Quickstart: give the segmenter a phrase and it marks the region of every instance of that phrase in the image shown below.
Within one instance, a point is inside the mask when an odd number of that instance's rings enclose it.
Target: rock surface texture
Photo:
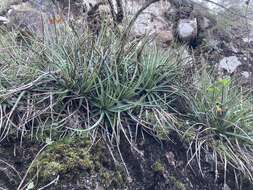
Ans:
[[[197,23],[197,19],[195,18],[193,19],[180,19],[178,23],[177,29],[176,33],[177,32],[179,39],[186,43],[196,39],[197,38],[198,30]]]

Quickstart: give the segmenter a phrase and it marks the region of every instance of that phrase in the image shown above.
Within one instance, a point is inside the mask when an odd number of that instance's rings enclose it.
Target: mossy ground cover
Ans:
[[[195,176],[189,169],[185,170],[186,159],[184,147],[179,144],[170,143],[166,141],[163,142],[163,147],[158,143],[150,135],[145,135],[145,140],[139,140],[138,145],[138,149],[143,152],[143,156],[138,155],[128,144],[122,144],[121,147],[125,163],[128,167],[130,176],[127,176],[125,169],[121,162],[114,163],[111,155],[103,141],[97,141],[94,145],[88,137],[67,138],[54,142],[50,142],[33,163],[23,186],[34,187],[30,189],[38,189],[42,188],[51,189],[97,189],[95,188],[108,189],[164,189],[183,190],[188,189],[193,190],[211,187],[217,190],[221,185],[214,184],[212,176],[203,180],[200,176]],[[3,143],[0,149],[0,153],[4,153],[3,159],[13,166],[20,172],[20,176],[24,176],[30,166],[32,161],[43,146],[43,144],[28,139],[24,139],[22,147],[13,157],[13,151],[19,144],[19,140],[11,137]],[[20,180],[15,172],[9,167],[9,173],[1,173],[0,184],[5,180],[4,187],[12,189],[16,189],[20,182]],[[116,151],[114,155],[119,161],[121,159]],[[170,154],[170,159],[167,158]]]
[[[87,138],[80,138],[76,139],[64,139],[57,142],[54,142],[50,145],[47,148],[38,158],[34,164],[29,174],[33,178],[32,176],[37,176],[33,182],[37,187],[41,187],[49,183],[58,177],[60,179],[56,181],[56,185],[51,187],[51,189],[62,189],[67,188],[66,186],[73,184],[77,187],[74,188],[91,189],[95,189],[99,187],[107,189],[123,189],[126,185],[126,176],[123,170],[120,166],[116,166],[106,149],[105,145],[100,142],[96,142],[96,144],[91,147],[91,141]]]

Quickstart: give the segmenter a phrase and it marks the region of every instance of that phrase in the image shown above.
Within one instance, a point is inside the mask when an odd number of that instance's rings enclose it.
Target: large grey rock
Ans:
[[[169,10],[171,6],[169,2],[165,1],[160,1],[152,4],[140,14],[133,26],[131,31],[133,35],[137,36],[141,36],[149,34],[150,35],[157,34],[161,32],[162,31],[166,31],[171,30],[170,25],[164,16],[164,13],[168,11]],[[146,0],[141,0],[137,1],[124,1],[125,3],[124,7],[126,7],[126,11],[127,19],[131,18],[135,15],[138,10],[142,8],[143,4],[145,4]]]
[[[36,32],[41,28],[43,23],[42,18],[43,18],[42,13],[33,7],[30,2],[26,2],[15,5],[11,5],[9,10],[8,11],[7,16],[9,20],[8,25],[11,28],[19,29],[22,28],[27,28],[32,31]]]
[[[179,20],[177,28],[177,32],[179,39],[183,41],[184,42],[189,42],[197,38],[198,30],[197,23],[197,19],[195,18],[193,19],[181,19]]]

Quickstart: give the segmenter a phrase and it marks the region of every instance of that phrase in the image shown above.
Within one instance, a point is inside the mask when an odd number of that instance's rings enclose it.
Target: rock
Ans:
[[[50,0],[36,0],[32,1],[27,1],[14,5],[10,5],[10,9],[6,15],[9,20],[7,27],[18,31],[25,31],[31,33],[35,36],[40,38],[44,36],[51,37],[55,34],[55,28],[56,26],[58,31],[58,29],[63,28],[64,22],[67,21],[66,17],[72,18],[72,14],[64,14],[69,11],[64,9],[64,6],[60,4],[54,3]],[[73,6],[71,8],[75,9]]]
[[[202,28],[205,29],[209,28],[211,25],[211,21],[205,17],[203,17],[203,23]]]
[[[172,2],[174,6],[177,6],[175,7],[179,8],[183,6],[192,7],[193,5],[192,1],[190,0],[173,0]]]
[[[18,4],[16,5],[12,5],[10,10],[8,11],[7,15],[9,20],[8,27],[17,29],[24,28],[28,29],[32,31],[37,32],[38,29],[42,27],[42,22],[43,24],[42,17],[42,16],[40,12],[34,8],[32,6],[29,2],[25,2],[25,3]]]
[[[193,19],[180,19],[178,23],[177,30],[177,34],[180,40],[182,40],[184,42],[188,43],[197,38],[198,29],[197,28],[197,19],[195,18]]]
[[[15,4],[22,3],[23,0],[0,0],[0,15],[5,15],[8,10],[10,6],[11,5]]]
[[[182,47],[179,51],[181,58],[181,62],[185,67],[189,66],[193,66],[194,60],[192,56],[188,51],[186,48]]]
[[[8,24],[9,23],[9,19],[5,17],[1,16],[0,17],[0,24]]]
[[[246,44],[247,43],[253,42],[253,29],[247,36],[243,38],[243,40]]]
[[[32,8],[31,4],[28,2],[23,2],[25,3],[15,4],[10,6],[11,8],[12,9],[18,11],[22,11],[31,10]]]
[[[177,16],[180,19],[187,19],[191,17],[189,16],[191,16],[194,9],[194,5],[192,1],[190,0],[170,0],[171,4],[176,8]]]
[[[207,43],[209,48],[214,50],[217,51],[219,50],[219,41],[212,38],[208,38],[207,40],[206,38],[206,43]]]
[[[234,56],[229,56],[231,57],[224,57],[219,63],[218,67],[219,71],[225,71],[229,73],[227,74],[231,74],[235,72],[238,66],[242,65],[243,64],[239,61],[238,57]]]
[[[176,163],[175,154],[174,156],[173,152],[167,152],[165,155],[167,160],[169,164],[175,167],[176,167]]]
[[[172,31],[168,30],[163,30],[161,31],[156,33],[156,38],[157,42],[163,46],[164,47],[165,47],[169,46],[172,42],[174,38],[173,35]]]
[[[250,73],[248,71],[244,71],[240,74],[245,78],[248,79],[250,77]]]
[[[170,8],[171,6],[169,2],[165,1],[160,1],[162,2],[157,2],[152,4],[146,9],[141,13],[135,22],[131,30],[131,33],[135,36],[142,36],[147,34],[152,35],[157,34],[161,31],[171,30],[170,29],[170,25],[166,19],[164,15]],[[145,2],[144,0],[140,0],[140,1],[125,1],[126,13],[124,14],[128,15],[128,19],[135,15],[138,10],[142,7]]]
[[[215,22],[210,20],[209,18],[205,17],[200,17],[202,18],[198,19],[198,23],[201,30],[204,31],[211,28],[215,25]]]

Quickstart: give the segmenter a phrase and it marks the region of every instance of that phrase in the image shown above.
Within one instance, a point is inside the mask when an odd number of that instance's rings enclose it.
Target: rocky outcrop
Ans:
[[[37,32],[39,31],[42,26],[41,26],[43,22],[42,19],[43,17],[41,12],[33,7],[32,4],[28,2],[26,2],[19,4],[15,5],[11,5],[6,15],[9,21],[7,25],[10,28],[18,29],[22,28],[22,29],[26,28],[32,31]]]
[[[96,28],[93,30],[97,31],[98,26],[102,17],[96,16],[95,21],[97,24],[93,23],[94,18],[90,16],[90,10],[96,7],[98,1],[82,1],[76,0],[71,2],[70,7],[68,1],[56,1],[52,2],[47,0],[43,1],[38,0],[34,1],[28,1],[9,6],[6,16],[8,22],[7,27],[16,29],[25,28],[39,35],[44,32],[45,28],[44,25],[46,25],[48,30],[54,32],[50,28],[54,28],[54,24],[58,26],[66,22],[72,21],[76,24],[78,24],[83,27],[87,22],[89,28]],[[153,38],[157,39],[157,42],[163,47],[168,47],[174,39],[173,26],[174,25],[173,20],[167,19],[165,15],[171,8],[169,1],[161,1],[152,4],[140,14],[132,28],[131,33],[134,37],[138,37],[146,35],[149,35]],[[144,0],[140,1],[122,1],[125,9],[126,20],[131,19],[141,7],[145,4]],[[102,16],[113,20],[113,14],[110,9],[110,5],[102,3],[98,8],[95,15],[101,14]],[[188,25],[182,23],[183,27],[182,32],[180,27],[180,34],[183,40],[189,41],[196,33],[195,28],[190,37],[185,35],[189,30]],[[116,1],[112,1],[114,8],[116,5]],[[190,22],[190,26],[192,26],[196,23]],[[78,27],[78,32],[79,30],[81,27]],[[92,22],[92,26],[89,25]]]
[[[171,7],[170,3],[166,1],[160,1],[162,2],[157,2],[152,4],[140,14],[133,26],[132,29],[132,34],[136,36],[142,36],[147,34],[152,35],[156,34],[161,35],[158,33],[169,33],[171,30],[171,23],[165,18],[164,13],[168,11]],[[125,2],[126,10],[126,15],[128,15],[128,18],[132,18],[136,13],[143,5],[146,2],[142,0],[140,1],[127,1]],[[162,37],[165,34],[161,34]]]

